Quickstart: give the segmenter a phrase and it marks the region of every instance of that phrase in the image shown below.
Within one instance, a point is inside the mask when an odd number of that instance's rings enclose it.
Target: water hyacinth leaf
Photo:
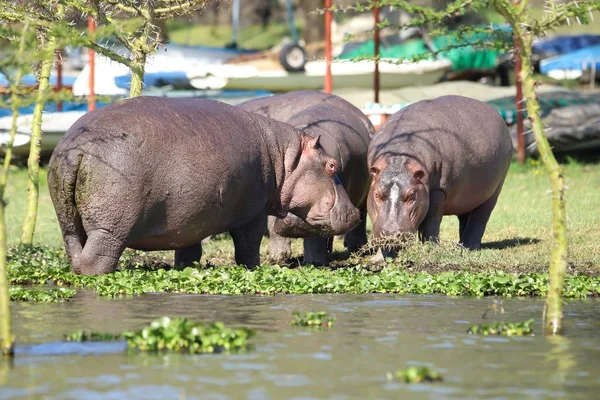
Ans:
[[[294,326],[298,326],[318,328],[325,328],[323,327],[331,328],[334,323],[334,318],[330,316],[327,312],[305,312],[307,313],[294,312],[293,314],[294,320],[290,321],[290,325]]]
[[[166,292],[198,294],[222,294],[226,293],[271,295],[275,294],[346,293],[442,294],[454,296],[543,296],[547,295],[548,273],[508,273],[501,271],[448,271],[438,274],[423,272],[410,273],[403,265],[390,263],[378,271],[372,271],[360,265],[332,270],[308,267],[298,269],[276,266],[262,266],[252,271],[239,267],[172,270],[159,269],[155,270],[134,266],[111,274],[95,276],[83,276],[72,273],[63,251],[44,247],[35,247],[27,249],[11,249],[8,262],[9,285],[50,284],[91,289],[101,296],[114,297]],[[563,298],[579,298],[600,296],[600,276],[566,275]],[[329,284],[315,286],[315,283],[324,278]]]
[[[246,329],[232,329],[219,322],[207,326],[189,321],[185,318],[175,318],[163,317],[152,322],[149,326],[137,331],[125,331],[122,336],[127,340],[129,348],[148,352],[168,351],[194,354],[199,353],[228,352],[243,352],[249,348],[248,339],[254,336],[254,331]]]
[[[486,336],[494,335],[503,336],[533,336],[534,334],[531,325],[536,321],[533,319],[526,320],[528,321],[513,323],[508,323],[498,322],[490,324],[485,324],[473,325],[466,331],[470,334],[476,334]]]
[[[70,342],[89,342],[106,341],[121,340],[122,336],[119,334],[105,333],[93,331],[87,332],[83,330],[79,330],[70,334],[64,334],[64,340]]]
[[[9,291],[11,301],[20,302],[47,303],[52,303],[68,301],[76,295],[76,290],[64,288],[52,289],[37,289],[33,288],[11,287]]]
[[[397,380],[404,383],[412,383],[435,382],[440,382],[443,380],[440,374],[436,371],[428,367],[423,367],[411,366],[404,369],[398,370],[393,373],[389,371],[386,376],[388,381],[392,381]]]

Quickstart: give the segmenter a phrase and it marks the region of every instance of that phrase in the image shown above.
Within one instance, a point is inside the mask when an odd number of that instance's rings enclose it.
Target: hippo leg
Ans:
[[[97,229],[89,232],[87,239],[80,254],[72,254],[72,261],[73,271],[77,273],[88,275],[111,273],[115,271],[120,257],[125,248],[125,240],[117,237],[105,229]]]
[[[427,214],[425,218],[419,227],[419,232],[420,236],[423,241],[428,241],[439,242],[439,233],[441,222],[443,217],[445,194],[439,190],[435,190],[430,193],[430,202]]]
[[[330,251],[332,246],[333,238],[324,237],[318,236],[312,236],[304,238],[304,264],[323,265],[327,263],[327,256]]]
[[[202,244],[201,242],[188,247],[175,250],[175,258],[174,265],[175,269],[182,269],[189,266],[192,266],[194,262],[200,262],[202,255]]]
[[[359,225],[346,234],[344,238],[344,245],[349,251],[351,253],[356,251],[367,243],[366,222],[367,212],[366,208],[360,211],[360,217],[361,219]]]
[[[486,201],[472,211],[467,214],[468,218],[463,230],[460,233],[460,243],[466,248],[472,250],[480,249],[481,245],[481,240],[485,231],[487,223],[495,206],[502,187],[502,182],[493,195]]]
[[[268,251],[269,259],[276,262],[280,262],[290,258],[292,254],[291,245],[291,239],[281,236],[276,233],[274,229],[274,225],[276,217],[272,216],[268,216],[268,228],[269,236]]]
[[[264,232],[265,225],[267,221],[267,216],[264,212],[252,220],[239,228],[229,231],[233,239],[235,250],[235,260],[237,265],[244,265],[250,268],[257,267],[260,263],[260,245]]]
[[[457,217],[459,220],[459,233],[460,243],[463,243],[464,239],[464,233],[468,222],[469,214],[469,213],[465,214],[459,215]]]

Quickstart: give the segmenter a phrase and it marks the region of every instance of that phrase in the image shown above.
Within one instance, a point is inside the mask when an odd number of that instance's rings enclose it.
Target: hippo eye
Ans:
[[[416,197],[416,191],[412,190],[407,194],[406,198],[406,202],[410,202],[415,201]]]
[[[328,174],[333,176],[335,174],[336,170],[336,165],[335,161],[327,161],[326,165],[325,167]]]

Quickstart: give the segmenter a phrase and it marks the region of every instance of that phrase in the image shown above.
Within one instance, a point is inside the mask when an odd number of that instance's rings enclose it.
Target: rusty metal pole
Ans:
[[[513,37],[515,50],[514,55],[516,86],[516,113],[517,135],[517,148],[518,162],[523,165],[526,161],[525,141],[524,134],[524,125],[523,110],[525,106],[523,102],[523,95],[521,75],[522,64],[521,61],[521,48],[516,36],[515,34]],[[515,4],[519,4],[519,0],[515,0]]]
[[[332,75],[331,71],[332,53],[331,31],[332,19],[332,13],[331,8],[332,4],[332,0],[324,0],[325,12],[325,48],[326,70],[324,86],[324,91],[327,93],[332,93]]]
[[[56,54],[56,58],[57,66],[56,64],[57,72],[57,80],[55,89],[59,95],[62,90],[63,86],[62,55],[62,49],[57,49]],[[56,108],[59,113],[63,110],[61,98],[59,97],[58,96]]]
[[[380,41],[380,31],[378,26],[379,22],[379,8],[375,5],[373,9],[374,21],[374,59],[374,102],[379,103],[380,80],[379,65],[379,59],[380,51],[379,53]]]
[[[89,84],[88,105],[88,111],[92,111],[96,109],[95,92],[95,53],[93,49],[88,49],[89,77],[88,86]],[[92,17],[88,17],[88,27],[89,35],[93,38],[95,33],[96,27],[94,19]]]

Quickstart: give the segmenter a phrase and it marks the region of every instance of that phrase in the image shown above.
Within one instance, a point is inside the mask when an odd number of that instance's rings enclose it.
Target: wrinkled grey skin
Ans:
[[[478,249],[489,218],[499,196],[512,156],[512,144],[507,126],[497,111],[485,103],[461,96],[445,96],[434,99],[417,102],[399,111],[389,118],[370,144],[368,159],[372,180],[368,201],[368,210],[373,226],[374,237],[399,235],[405,233],[418,233],[423,240],[438,241],[440,225],[443,215],[457,215],[460,223],[460,243],[469,249]]]
[[[327,153],[337,160],[338,175],[352,202],[361,212],[361,222],[357,227],[345,235],[344,245],[351,251],[355,251],[366,243],[366,202],[370,181],[366,157],[370,138],[375,132],[370,120],[357,108],[340,97],[322,92],[306,90],[255,99],[238,105],[238,107],[290,124],[312,137],[320,136],[320,140]],[[304,237],[304,262],[310,264],[325,264],[332,247],[332,238],[316,237],[313,230],[292,214],[288,214],[287,218],[269,218],[269,257],[275,261],[281,261],[291,256],[291,244],[290,237]]]
[[[55,149],[49,165],[48,183],[73,271],[84,274],[101,274],[115,271],[119,257],[126,247],[148,251],[175,249],[176,265],[188,265],[200,259],[202,253],[201,240],[210,235],[228,231],[234,239],[236,263],[251,267],[259,264],[259,248],[268,214],[282,216],[292,213],[324,234],[338,234],[352,229],[359,222],[359,212],[351,203],[341,185],[335,184],[335,160],[328,156],[317,141],[288,125],[212,100],[139,97],[86,114],[71,127]]]

